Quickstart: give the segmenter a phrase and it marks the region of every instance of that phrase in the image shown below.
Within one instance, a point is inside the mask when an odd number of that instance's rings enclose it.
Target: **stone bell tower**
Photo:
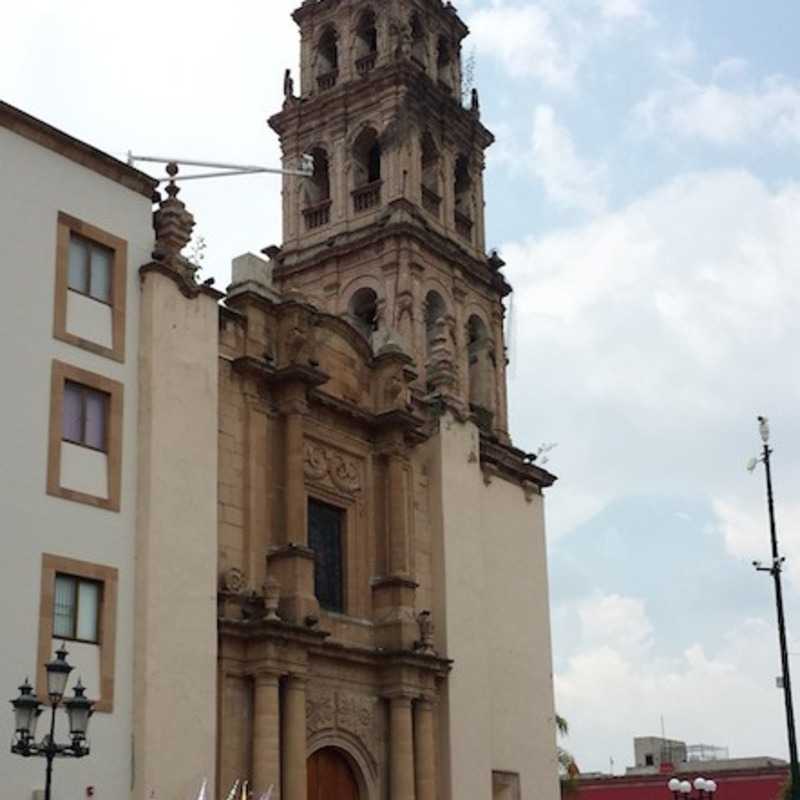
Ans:
[[[283,244],[264,249],[270,263],[249,254],[236,260],[220,324],[219,527],[219,774],[222,788],[245,776],[257,793],[274,784],[274,800],[556,800],[558,791],[550,651],[543,492],[556,479],[510,443],[507,427],[503,300],[510,291],[499,256],[486,254],[483,188],[484,152],[494,139],[481,122],[477,91],[462,92],[461,44],[468,32],[451,3],[440,0],[307,0],[293,13],[301,34],[301,70],[298,82],[286,71],[284,108],[269,121],[279,135],[286,168],[311,153],[315,170],[310,178],[286,177],[283,187]]]
[[[294,165],[305,153],[314,157],[314,177],[299,181],[287,177],[283,193],[284,244],[277,256],[276,280],[281,288],[297,288],[328,312],[356,319],[369,333],[376,349],[391,341],[411,354],[419,370],[418,389],[444,397],[461,416],[476,413],[483,429],[507,441],[507,423],[502,298],[511,290],[499,271],[504,263],[495,255],[487,257],[484,217],[484,152],[495,139],[481,123],[477,90],[463,97],[461,44],[468,31],[451,4],[436,0],[347,0],[308,0],[294,14],[302,38],[299,96],[287,71],[283,110],[269,121],[280,137],[285,165]]]

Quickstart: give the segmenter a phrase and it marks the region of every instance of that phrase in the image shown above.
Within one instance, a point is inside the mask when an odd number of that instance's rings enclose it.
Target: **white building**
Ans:
[[[69,684],[81,677],[97,707],[91,726],[91,770],[87,761],[60,760],[55,764],[54,798],[83,798],[91,785],[97,798],[124,798],[130,792],[133,765],[134,563],[136,524],[139,267],[148,260],[154,245],[150,203],[155,183],[147,176],[0,101],[0,262],[6,285],[0,301],[0,360],[5,370],[3,399],[7,409],[0,424],[3,445],[0,488],[5,556],[0,564],[0,584],[5,612],[0,623],[0,689],[10,698],[27,675],[43,700],[44,666],[58,642],[65,641],[74,670]],[[44,786],[45,765],[42,759],[23,759],[2,748],[0,752],[1,797],[27,800]],[[65,715],[59,711],[58,737],[66,739]],[[0,721],[10,740],[12,719],[7,712]]]

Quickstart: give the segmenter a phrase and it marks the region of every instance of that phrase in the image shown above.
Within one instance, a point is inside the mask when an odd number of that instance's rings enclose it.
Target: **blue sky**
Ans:
[[[800,59],[796,44],[800,4],[784,0],[474,0],[456,4],[474,31],[464,50],[474,52],[484,120],[498,135],[486,171],[489,243],[501,247],[515,291],[512,325],[511,402],[515,441],[528,449],[555,440],[551,466],[562,478],[548,497],[555,677],[558,708],[572,723],[568,745],[586,771],[630,764],[633,736],[657,734],[663,714],[668,735],[730,747],[732,755],[786,754],[771,585],[749,566],[768,552],[762,475],[747,475],[743,464],[759,445],[754,416],[766,412],[773,422],[779,519],[788,562],[788,608],[792,633],[800,616],[800,440],[798,359],[800,288]],[[277,164],[277,146],[264,120],[280,106],[283,68],[297,63],[297,39],[289,15],[293,0],[248,0],[226,5],[140,0],[135,13],[94,0],[68,5],[50,0],[31,0],[1,24],[13,32],[0,52],[0,97],[120,157],[128,151],[255,163]],[[208,244],[205,272],[227,283],[230,258],[280,240],[280,200],[277,179],[260,177],[188,186],[183,193]],[[793,661],[800,686],[800,640],[792,635]]]

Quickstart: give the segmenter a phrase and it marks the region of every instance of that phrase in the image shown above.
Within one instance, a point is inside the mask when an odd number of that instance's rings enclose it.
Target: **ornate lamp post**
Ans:
[[[82,758],[90,753],[87,735],[89,720],[93,712],[93,704],[85,696],[85,689],[79,680],[74,689],[74,697],[64,699],[67,681],[72,668],[66,660],[67,652],[63,644],[52,660],[46,664],[48,695],[51,710],[50,731],[37,743],[35,738],[38,719],[42,712],[41,705],[33,693],[33,689],[27,680],[19,687],[20,695],[11,701],[15,715],[15,733],[10,752],[26,757],[39,756],[46,759],[45,800],[51,800],[52,768],[54,759],[65,757]],[[67,713],[71,740],[69,744],[58,744],[55,740],[56,710],[62,703]]]
[[[757,571],[769,573],[773,577],[775,592],[784,697],[791,770],[791,800],[800,800],[800,767],[798,763],[798,754],[788,652],[781,577],[785,558],[779,555],[771,471],[771,455],[773,451],[769,445],[770,431],[767,418],[758,416],[759,430],[763,445],[762,457],[750,459],[748,470],[752,472],[760,461],[765,467],[767,496],[772,552],[772,561],[770,566],[763,566],[759,561],[753,564]]]
[[[672,778],[667,785],[668,790],[673,794],[674,800],[685,800],[692,797],[692,789],[696,790],[698,800],[713,800],[717,789],[717,785],[715,781],[706,779],[702,777],[697,777],[692,784],[688,781],[682,781],[677,778]]]

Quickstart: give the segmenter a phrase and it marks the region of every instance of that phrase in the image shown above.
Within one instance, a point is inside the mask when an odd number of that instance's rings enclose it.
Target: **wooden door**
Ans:
[[[346,759],[336,750],[332,748],[325,748],[315,753],[308,761],[307,769],[308,775],[308,800],[360,800],[360,795],[353,771]]]

